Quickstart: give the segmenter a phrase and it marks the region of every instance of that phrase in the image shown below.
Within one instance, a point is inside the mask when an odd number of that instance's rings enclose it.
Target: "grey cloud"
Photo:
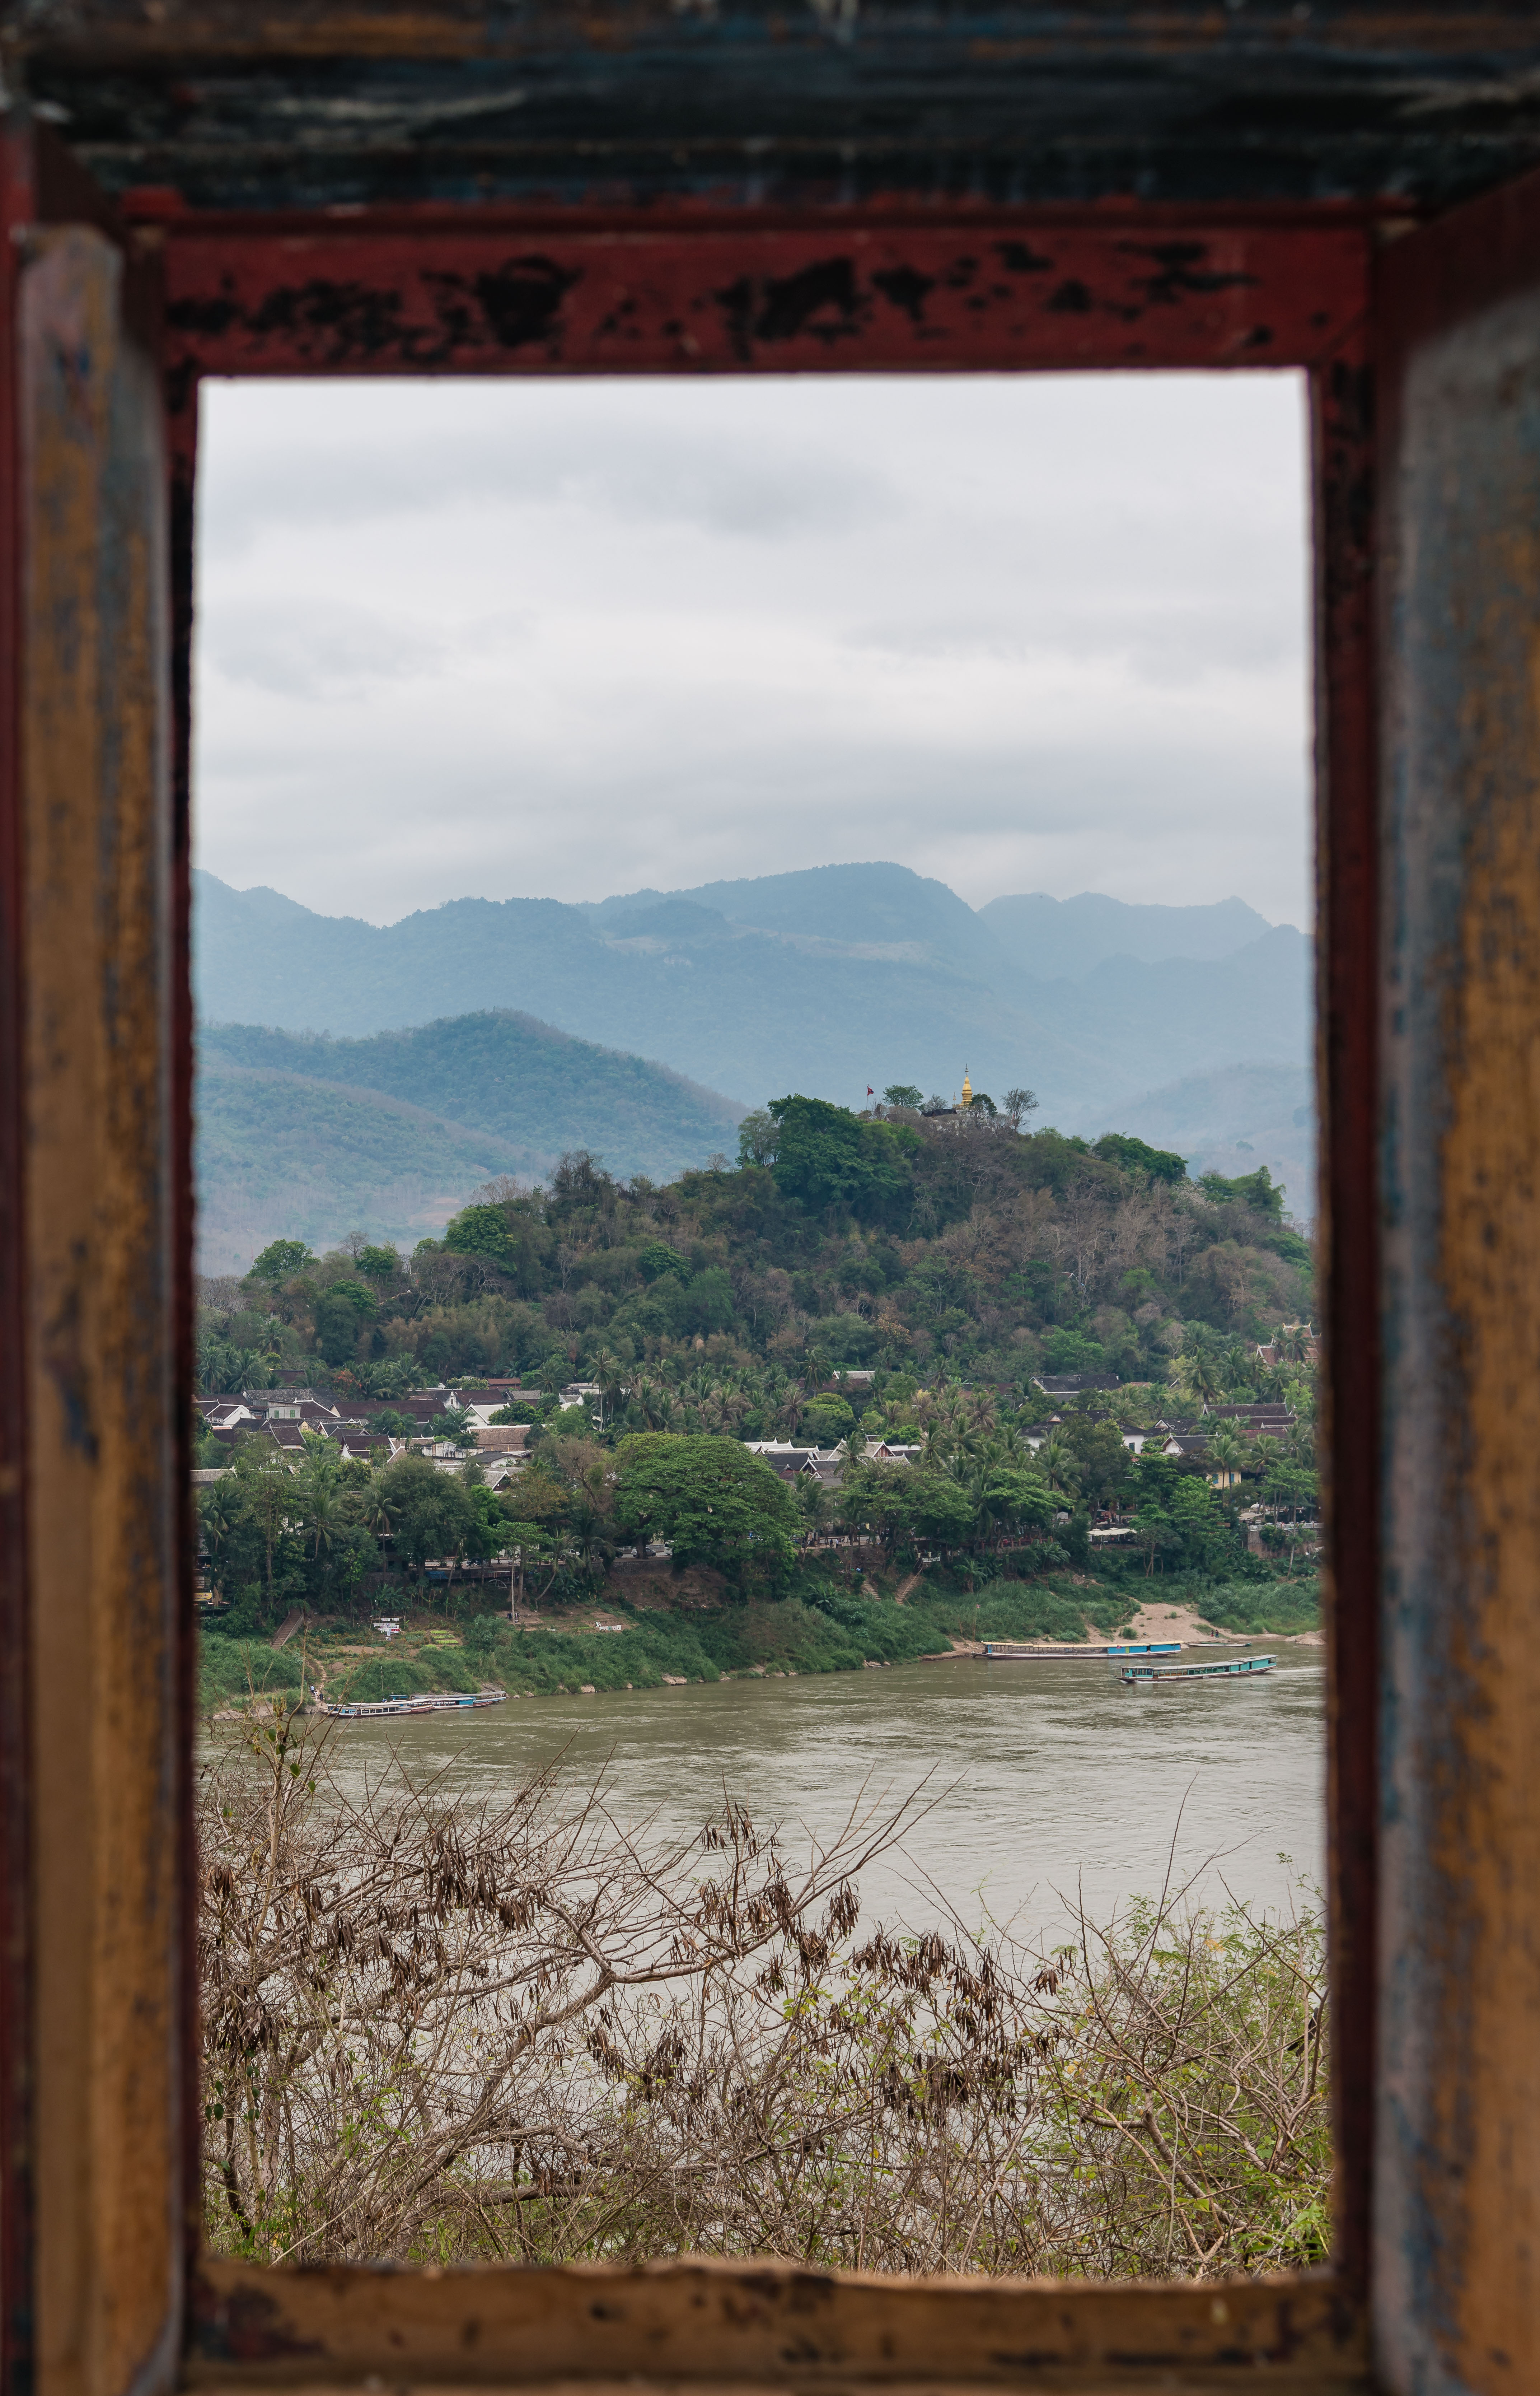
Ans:
[[[307,606],[252,604],[221,608],[205,648],[208,661],[226,681],[292,698],[328,700],[361,696],[376,684],[407,677],[432,678],[442,666],[445,645],[435,629],[362,609],[333,605]]]
[[[594,432],[540,427],[523,440],[481,434],[408,454],[371,444],[317,446],[298,457],[285,450],[258,450],[238,459],[224,479],[217,521],[205,512],[205,538],[212,554],[237,556],[264,533],[288,526],[347,526],[465,506],[574,507],[628,523],[653,523],[758,539],[782,539],[803,530],[848,531],[901,511],[904,495],[883,477],[836,465],[816,451],[789,444],[762,446],[644,430],[619,452]]]
[[[1285,378],[1031,380],[215,387],[209,393],[201,511],[197,799],[203,862],[234,883],[276,882],[307,902],[384,919],[464,893],[580,897],[883,856],[946,879],[976,902],[1014,887],[1176,899],[1240,894],[1272,919],[1301,913],[1308,874],[1306,580],[1298,396]]]

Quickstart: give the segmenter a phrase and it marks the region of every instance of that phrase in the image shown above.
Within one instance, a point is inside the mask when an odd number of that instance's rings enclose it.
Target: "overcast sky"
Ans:
[[[319,910],[386,921],[458,896],[583,898],[838,861],[891,859],[944,880],[972,903],[1029,889],[1187,903],[1240,895],[1272,920],[1308,921],[1307,568],[1301,386],[1294,376],[204,384],[195,781],[199,861],[239,887],[265,882]]]

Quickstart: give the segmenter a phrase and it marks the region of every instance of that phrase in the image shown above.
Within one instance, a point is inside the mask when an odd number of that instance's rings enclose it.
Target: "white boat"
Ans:
[[[487,1687],[471,1694],[442,1692],[398,1695],[372,1701],[328,1701],[322,1697],[317,1687],[312,1684],[311,1710],[336,1719],[353,1719],[436,1713],[494,1705],[508,1701],[506,1689]]]
[[[1126,1659],[1176,1655],[1182,1652],[1181,1641],[1128,1643],[1033,1644],[1023,1642],[985,1642],[984,1654],[986,1661],[1089,1660],[1109,1660],[1121,1663]]]

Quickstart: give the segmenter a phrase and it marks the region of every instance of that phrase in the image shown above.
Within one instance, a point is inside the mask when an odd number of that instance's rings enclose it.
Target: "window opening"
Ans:
[[[865,2268],[1186,2274],[1321,2259],[1327,2247],[1321,1957],[1294,1914],[1323,1875],[1317,1556],[1302,405],[1294,377],[204,388],[197,727],[200,1295],[197,1418],[206,1918],[222,1933],[206,1999],[206,2207],[213,2245],[262,2259],[777,2253]],[[1075,2046],[1077,1997],[1143,2027],[1185,1940],[1207,2063],[1178,2083],[1159,2060],[1133,2112],[1123,2051]],[[1268,2163],[1220,2093],[1227,2067],[1261,2023]],[[245,1865],[258,1816],[279,1827],[272,1884]],[[590,1906],[615,1990],[563,1923]],[[255,1961],[280,1924],[286,1966],[261,1979]],[[430,1791],[392,1849],[405,1791]],[[1176,1898],[1158,1934],[1135,1901]]]

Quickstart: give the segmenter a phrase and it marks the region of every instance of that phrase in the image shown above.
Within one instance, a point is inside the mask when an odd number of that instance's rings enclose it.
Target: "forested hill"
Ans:
[[[1107,899],[1005,901],[978,913],[943,885],[892,864],[819,868],[669,895],[643,891],[591,908],[537,899],[458,900],[388,926],[320,916],[271,890],[236,891],[200,872],[194,926],[199,1015],[358,1037],[479,1008],[522,1008],[583,1039],[625,1045],[748,1105],[791,1087],[847,1102],[897,1076],[949,1097],[966,1068],[987,1088],[1030,1083],[1052,1120],[1091,1131],[1118,1105],[1186,1075],[1234,1064],[1307,1065],[1311,948],[1293,926],[1269,927],[1237,901],[1199,909],[1123,908]]]
[[[787,1384],[791,1420],[820,1374],[841,1364],[889,1374],[990,1380],[1027,1392],[1041,1369],[1164,1384],[1195,1339],[1249,1344],[1311,1313],[1310,1249],[1286,1221],[1268,1174],[1192,1185],[1178,1157],[1115,1135],[1092,1147],[1049,1130],[1030,1136],[899,1113],[882,1121],[796,1097],[744,1125],[740,1166],[685,1174],[669,1187],[620,1182],[580,1155],[564,1160],[544,1191],[466,1208],[440,1242],[404,1258],[368,1251],[366,1280],[347,1254],[304,1261],[297,1251],[275,1251],[219,1330],[209,1367],[259,1348],[269,1385],[345,1370],[351,1387],[384,1399],[429,1378],[544,1372],[633,1384],[649,1376],[694,1391],[702,1428],[754,1431],[780,1419],[777,1391]]]
[[[197,1157],[200,1256],[205,1271],[239,1270],[275,1235],[326,1246],[352,1230],[407,1244],[439,1230],[475,1186],[496,1176],[543,1177],[569,1147],[594,1147],[621,1176],[642,1173],[662,1180],[735,1146],[741,1108],[647,1059],[571,1038],[523,1013],[486,1010],[365,1040],[322,1039],[240,1024],[206,1026],[199,1034]]]

